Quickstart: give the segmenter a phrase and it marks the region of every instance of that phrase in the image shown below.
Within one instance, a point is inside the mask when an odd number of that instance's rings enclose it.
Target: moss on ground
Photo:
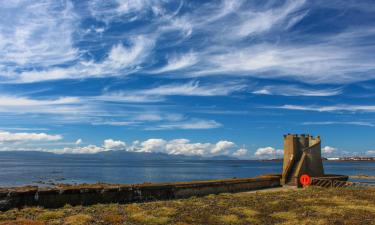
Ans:
[[[0,225],[49,225],[66,224],[83,225],[87,224],[102,225],[132,224],[137,225],[145,224],[160,225],[168,224],[179,225],[208,225],[237,224],[241,225],[254,224],[364,224],[375,224],[375,188],[357,188],[335,189],[309,188],[307,189],[280,191],[211,195],[199,198],[195,197],[187,199],[167,201],[157,201],[153,202],[121,205],[117,204],[100,204],[89,206],[66,206],[59,209],[45,209],[38,207],[29,207],[22,209],[14,209],[4,212],[0,212]]]

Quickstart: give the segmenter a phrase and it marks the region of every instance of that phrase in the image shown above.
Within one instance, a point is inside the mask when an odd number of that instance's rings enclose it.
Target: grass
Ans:
[[[63,217],[64,217],[64,212],[60,211],[45,211],[47,212],[43,212],[38,215],[37,214],[37,219],[40,220],[46,221],[50,220],[59,219]]]
[[[115,225],[119,224],[134,225],[148,224],[157,225],[165,225],[169,224],[178,225],[218,225],[277,224],[312,224],[316,225],[333,224],[375,224],[375,188],[358,188],[336,189],[309,188],[296,190],[263,192],[211,195],[199,198],[195,197],[185,199],[121,205],[117,204],[100,204],[89,206],[74,206],[67,205],[59,209],[45,209],[38,207],[29,207],[22,209],[14,209],[4,212],[0,212],[0,225],[56,225],[60,224],[71,225],[84,225],[88,224],[99,225]]]

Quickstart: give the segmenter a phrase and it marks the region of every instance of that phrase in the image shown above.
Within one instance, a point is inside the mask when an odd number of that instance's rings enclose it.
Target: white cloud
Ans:
[[[82,144],[82,139],[77,139],[75,143],[75,145],[79,145]]]
[[[118,103],[127,102],[118,95],[107,95],[98,96],[70,97],[48,98],[36,98],[12,96],[0,96],[0,113],[24,114],[29,116],[42,115],[48,116],[48,120],[57,123],[86,123],[94,125],[131,126],[137,126],[141,125],[146,129],[152,130],[173,129],[210,129],[222,126],[219,122],[210,119],[190,118],[183,114],[161,111],[156,108],[150,109],[146,106],[125,111],[120,104],[110,104],[113,102]],[[219,94],[226,91],[213,88],[211,91],[202,91],[201,95]],[[146,93],[151,98],[156,96],[156,91],[154,94]],[[109,115],[113,118],[110,120],[106,119]],[[121,108],[121,111],[112,110]],[[40,118],[42,122],[46,122],[44,119]],[[146,126],[146,122],[152,123]],[[172,91],[177,93],[177,90]],[[37,118],[33,117],[34,121]],[[172,94],[170,92],[165,94]]]
[[[169,141],[162,139],[149,139],[143,142],[136,141],[128,150],[138,152],[160,152],[168,154],[177,155],[181,154],[186,155],[212,156],[217,155],[230,155],[236,152],[236,144],[232,142],[228,141],[220,141],[215,144],[209,143],[192,143],[187,139],[174,139]]]
[[[322,148],[322,152],[325,154],[329,154],[328,155],[333,153],[337,151],[337,148],[329,146],[326,146]]]
[[[65,114],[74,113],[76,114],[88,111],[91,109],[88,105],[81,105],[81,99],[77,97],[62,97],[51,99],[52,98],[34,99],[27,97],[10,96],[6,96],[0,95],[0,112],[5,113],[37,113],[60,114]]]
[[[233,153],[233,156],[238,157],[242,157],[247,155],[248,154],[248,150],[243,148],[239,149]]]
[[[302,19],[304,14],[297,14],[296,12],[301,9],[305,2],[305,0],[298,0],[296,1],[288,1],[280,7],[268,9],[264,11],[258,11],[246,10],[245,12],[241,12],[240,15],[242,17],[240,23],[233,27],[231,34],[240,38],[265,32],[271,30],[275,26],[284,23],[289,25],[285,26],[290,28],[291,20],[295,23]]]
[[[25,65],[32,65],[35,67],[42,66],[42,67],[65,63],[74,60],[80,55],[78,50],[74,47],[73,34],[78,25],[78,16],[74,12],[73,5],[70,1],[58,2],[51,0],[47,0],[42,3],[27,1],[10,1],[2,2],[0,24],[0,52],[2,56],[0,60],[0,64],[16,64],[21,67]]]
[[[51,135],[44,133],[13,133],[4,131],[0,131],[0,142],[9,142],[28,141],[57,141],[62,139],[62,136],[60,135]]]
[[[342,93],[342,90],[337,88],[331,89],[309,89],[304,87],[300,87],[293,85],[286,86],[280,85],[277,86],[271,85],[267,86],[266,86],[251,92],[254,94],[267,95],[271,95],[292,96],[333,96],[338,95]]]
[[[116,0],[116,1],[118,5],[116,10],[121,14],[124,14],[136,11],[140,11],[142,9],[146,7],[149,1],[145,0]]]
[[[229,150],[230,150],[236,147],[236,144],[232,142],[228,141],[220,141],[216,143],[216,145],[211,151],[212,154],[225,153]]]
[[[0,151],[37,151],[52,152],[58,154],[93,154],[103,152],[116,150],[119,151],[138,152],[153,153],[163,153],[171,155],[180,155],[197,156],[210,157],[220,155],[234,156],[235,157],[242,158],[246,157],[248,152],[247,149],[237,147],[236,143],[226,140],[221,140],[215,143],[205,142],[207,143],[192,142],[187,139],[178,139],[166,140],[158,138],[153,138],[143,141],[135,141],[128,145],[123,141],[111,139],[104,140],[102,145],[100,146],[92,144],[85,146],[78,146],[83,143],[80,138],[76,142],[68,143],[57,143],[55,144],[51,143],[44,146],[49,146],[48,148],[42,147],[45,145],[14,145],[10,146],[11,142],[5,146],[1,146]],[[6,137],[6,140],[14,141],[17,140],[42,140],[51,141],[60,140],[61,136],[49,136],[45,134],[29,134],[29,138],[22,137],[12,138]],[[4,136],[0,131],[0,145],[5,144],[4,140]],[[55,145],[61,146],[60,145],[68,144],[73,147],[66,147],[56,148]],[[53,149],[49,147],[54,146]]]
[[[180,16],[182,17],[176,17],[172,18],[170,17],[166,17],[166,25],[160,27],[159,30],[161,34],[175,31],[181,32],[183,40],[189,38],[193,32],[193,26],[194,26],[186,17]],[[184,67],[194,64],[195,59],[193,55],[189,55],[189,53],[178,59],[171,59],[168,63],[166,67],[164,67],[165,71],[175,70],[177,69],[181,69]]]
[[[196,64],[198,59],[197,58],[195,54],[190,52],[190,53],[185,54],[176,56],[169,57],[167,65],[159,69],[152,71],[154,73],[163,73],[178,70],[180,70],[193,65]]]
[[[132,121],[106,121],[102,122],[93,122],[90,124],[95,125],[102,125],[119,126],[129,126],[139,124],[138,122]]]
[[[374,112],[375,110],[375,105],[346,105],[342,104],[344,105],[321,106],[317,105],[288,105],[278,106],[266,107],[269,108],[275,108],[293,110],[310,111],[327,112],[342,111],[357,112],[355,111],[370,112]]]
[[[284,151],[281,149],[276,149],[272,147],[265,147],[261,148],[258,148],[255,153],[255,156],[263,158],[275,158],[280,156],[283,155]]]
[[[94,145],[87,145],[89,146],[79,147],[71,147],[73,148],[67,147],[62,149],[58,149],[48,150],[47,151],[56,153],[57,154],[93,154],[101,152],[106,150],[105,148]]]
[[[322,121],[318,122],[303,122],[302,125],[351,125],[360,126],[375,127],[375,123],[363,121]]]
[[[114,20],[120,20],[122,16],[126,16],[128,19],[133,20],[137,19],[137,15],[142,14],[142,10],[144,12],[146,8],[150,7],[150,1],[144,0],[109,0],[105,1],[97,0],[93,0],[89,2],[89,9],[91,14],[98,20],[104,21],[104,22],[108,23]]]
[[[52,152],[58,154],[92,154],[113,150],[126,150],[126,143],[122,141],[110,139],[105,139],[102,146],[92,145],[83,146],[67,147],[60,149],[43,149],[42,151]],[[81,140],[80,138],[76,141]]]
[[[371,156],[375,156],[375,150],[370,150],[366,151],[366,154]]]
[[[154,44],[152,40],[141,35],[130,38],[130,42],[132,43],[131,47],[125,47],[124,45],[120,44],[113,46],[106,60],[97,66],[103,71],[100,72],[104,74],[109,73],[115,73],[122,69],[127,68],[131,66],[135,66],[143,62],[148,53],[152,48]],[[105,71],[109,69],[111,71]]]
[[[103,95],[90,97],[93,100],[103,101],[112,102],[131,102],[129,103],[135,102],[139,103],[156,102],[160,102],[166,100],[162,96],[158,96],[146,95],[141,92],[139,93],[131,93],[120,91],[115,91],[117,92],[104,93]]]
[[[356,76],[352,75],[371,71],[371,65],[375,64],[368,51],[359,47],[353,47],[349,48],[345,46],[323,43],[312,45],[305,44],[295,45],[276,45],[260,43],[239,49],[235,47],[229,47],[216,49],[213,47],[207,50],[201,58],[200,63],[196,68],[193,67],[191,72],[186,74],[189,76],[191,74],[197,76],[222,74],[228,76],[250,76],[267,79],[285,77],[294,78],[306,83],[349,83],[362,80],[372,79],[371,74],[365,77],[360,75]],[[355,54],[359,58],[354,58]]]
[[[141,152],[164,152],[166,147],[167,141],[166,141],[162,139],[149,139],[145,141],[140,143],[140,147],[138,151]]]
[[[236,92],[244,91],[247,85],[235,82],[231,82],[220,84],[208,84],[202,85],[198,82],[191,81],[186,83],[176,83],[158,86],[153,88],[137,90],[123,91],[119,91],[107,92],[99,96],[92,96],[87,98],[94,101],[115,102],[143,103],[160,102],[167,101],[166,96],[202,96],[206,97],[217,96],[226,96]]]
[[[198,62],[185,72],[186,76],[222,75],[227,76],[250,76],[267,79],[285,77],[297,79],[305,83],[349,83],[364,80],[374,79],[373,74],[375,62],[371,56],[375,46],[368,44],[363,47],[362,38],[372,38],[374,34],[374,29],[367,27],[345,30],[340,33],[325,35],[317,34],[309,37],[297,36],[309,41],[308,43],[300,40],[293,42],[282,39],[275,42],[268,41],[268,38],[285,34],[287,30],[297,23],[307,15],[308,10],[314,10],[314,4],[302,0],[300,1],[287,1],[283,4],[277,4],[273,1],[267,1],[261,6],[247,2],[243,4],[239,3],[235,15],[228,19],[224,18],[215,24],[208,24],[198,22],[202,14],[207,15],[203,18],[209,20],[211,15],[217,13],[214,6],[201,9],[191,15],[190,19],[201,36],[209,35],[211,41],[203,47],[197,44],[202,50],[196,55]],[[255,42],[246,42],[247,39],[255,39]],[[245,38],[242,43],[238,38]],[[262,34],[261,38],[257,38],[258,34]]]
[[[285,77],[299,80],[306,83],[349,83],[373,79],[375,61],[373,56],[374,44],[368,41],[374,38],[375,30],[371,27],[363,27],[348,28],[334,34],[317,32],[304,38],[304,32],[288,33],[288,30],[317,8],[332,8],[332,4],[313,3],[304,0],[270,1],[255,2],[227,0],[202,4],[187,4],[181,1],[179,5],[174,2],[137,0],[129,1],[118,0],[102,1],[96,0],[88,2],[88,13],[74,13],[81,9],[69,1],[47,1],[42,4],[24,1],[4,3],[0,15],[0,52],[3,57],[0,60],[0,74],[5,82],[36,82],[61,79],[78,79],[96,77],[123,76],[134,72],[153,73],[179,72],[175,77],[219,75],[228,77],[239,76],[249,76],[267,79]],[[98,33],[86,35],[80,26],[83,20],[92,17],[106,24],[99,27],[92,26],[89,30],[98,30]],[[113,35],[101,31],[109,29],[115,23],[122,23],[131,27]],[[303,93],[308,96],[329,96],[339,92],[334,90],[311,90]],[[103,49],[109,53],[100,61],[93,60],[91,49]],[[344,3],[340,6],[353,11],[353,3]],[[144,18],[147,22],[134,26],[133,21]],[[166,57],[169,61],[163,65],[158,64],[161,57]],[[92,44],[88,47],[79,45],[80,41]],[[274,93],[269,90],[258,90],[257,93]],[[169,49],[179,49],[177,54]],[[295,96],[295,90],[288,90]],[[307,25],[306,30],[311,29],[311,25]]]
[[[162,96],[174,95],[189,96],[223,96],[228,95],[234,92],[240,91],[245,89],[246,85],[237,83],[212,84],[208,85],[200,85],[199,82],[192,82],[181,84],[163,85],[155,88],[147,89],[140,91],[141,94],[153,96],[157,95]]]
[[[34,127],[36,128],[32,127],[34,128],[30,127],[0,127],[0,130],[4,130],[9,131],[7,130],[23,131],[46,131],[50,129],[47,128],[42,128]]]
[[[32,99],[24,97],[6,96],[0,96],[0,106],[3,107],[24,106],[37,106],[56,105],[73,104],[79,102],[79,98],[75,97],[61,97],[57,99],[49,100],[51,99],[44,100],[40,100]]]
[[[160,130],[179,129],[187,130],[198,129],[209,129],[218,128],[222,126],[223,125],[213,120],[192,119],[191,119],[190,120],[179,122],[170,123],[162,124],[152,127],[146,128],[149,130]]]
[[[112,139],[108,139],[104,140],[104,142],[103,146],[105,149],[116,150],[122,150],[126,148],[126,143],[122,141],[116,141]]]
[[[53,68],[45,70],[40,70],[28,71],[20,73],[16,82],[27,83],[60,79],[79,79],[91,77],[98,77],[119,76],[131,73],[140,69],[140,65],[148,55],[154,44],[152,40],[141,35],[130,37],[130,46],[126,47],[121,43],[113,46],[107,55],[107,56],[102,62],[86,61],[80,61],[70,67],[62,68]]]

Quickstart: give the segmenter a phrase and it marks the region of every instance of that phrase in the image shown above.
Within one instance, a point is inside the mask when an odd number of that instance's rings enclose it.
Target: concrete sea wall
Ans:
[[[241,192],[280,186],[280,176],[276,175],[260,176],[262,177],[248,178],[219,180],[188,182],[166,183],[157,183],[126,185],[97,184],[85,185],[64,185],[52,188],[25,187],[11,188],[4,188],[0,189],[0,210],[3,211],[13,208],[20,208],[26,206],[39,206],[47,208],[56,208],[61,207],[67,204],[74,205],[88,205],[100,203],[127,203],[158,200],[164,200],[182,198],[186,198],[194,196],[202,196],[212,194]]]

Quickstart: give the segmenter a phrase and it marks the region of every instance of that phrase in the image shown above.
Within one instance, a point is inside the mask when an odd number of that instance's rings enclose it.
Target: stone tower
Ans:
[[[303,174],[307,174],[313,177],[319,177],[324,176],[324,172],[322,160],[321,155],[321,143],[320,136],[314,137],[310,135],[303,135],[289,134],[284,136],[284,156],[283,165],[282,180],[282,184],[295,185],[299,186],[299,177]]]

